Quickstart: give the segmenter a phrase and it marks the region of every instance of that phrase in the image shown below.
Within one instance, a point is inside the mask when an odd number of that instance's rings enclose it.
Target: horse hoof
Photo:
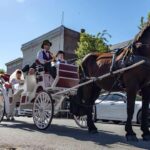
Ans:
[[[137,139],[136,135],[126,135],[126,137],[127,141],[132,142],[138,142],[138,137]]]
[[[143,141],[150,141],[150,135],[143,135]]]
[[[90,130],[89,133],[92,134],[97,134],[99,132],[96,130]]]

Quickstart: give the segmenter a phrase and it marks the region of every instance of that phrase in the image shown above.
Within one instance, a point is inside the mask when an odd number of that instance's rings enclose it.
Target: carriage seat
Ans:
[[[79,82],[78,74],[78,70],[77,66],[69,64],[60,63],[57,68],[57,75],[58,81],[56,85],[56,87],[69,88],[70,88],[77,85]]]

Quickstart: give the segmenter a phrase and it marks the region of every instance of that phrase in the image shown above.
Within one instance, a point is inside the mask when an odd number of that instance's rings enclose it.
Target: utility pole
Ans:
[[[62,11],[62,16],[61,21],[61,25],[64,25],[64,11]]]
[[[62,35],[61,37],[62,27],[60,27],[60,33],[59,46],[59,51],[61,48],[61,41]],[[62,11],[61,22],[61,26],[65,25],[64,24],[64,11]]]

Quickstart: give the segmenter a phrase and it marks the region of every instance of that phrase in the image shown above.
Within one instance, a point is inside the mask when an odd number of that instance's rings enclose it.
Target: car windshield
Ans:
[[[99,99],[102,100],[104,100],[107,101],[105,100],[110,101],[123,101],[127,98],[125,96],[117,94],[112,94],[106,95],[107,94],[103,95],[100,95]]]
[[[100,100],[104,100],[107,99],[108,95],[100,95],[99,98]]]
[[[103,100],[110,101],[123,101],[121,100],[126,101],[127,97],[128,96],[116,93],[111,93],[109,94],[103,94],[99,96],[99,99],[105,101]],[[136,97],[136,101],[141,101],[142,99],[142,97],[138,95]]]

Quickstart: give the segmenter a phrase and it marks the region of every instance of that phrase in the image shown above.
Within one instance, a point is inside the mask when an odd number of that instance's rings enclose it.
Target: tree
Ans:
[[[1,74],[5,73],[4,69],[0,69],[0,74]]]
[[[76,51],[76,54],[79,59],[81,59],[86,55],[89,53],[96,52],[107,52],[109,49],[109,47],[107,43],[108,41],[106,37],[106,35],[109,37],[111,37],[110,34],[107,33],[107,30],[103,30],[102,33],[98,33],[97,35],[92,35],[84,32],[86,31],[83,29],[82,28],[80,35],[80,41],[78,43],[78,47]]]
[[[150,22],[150,11],[147,16],[147,20],[145,22],[145,18],[142,16],[140,21],[140,25],[137,27],[141,30],[147,23],[148,22]]]

